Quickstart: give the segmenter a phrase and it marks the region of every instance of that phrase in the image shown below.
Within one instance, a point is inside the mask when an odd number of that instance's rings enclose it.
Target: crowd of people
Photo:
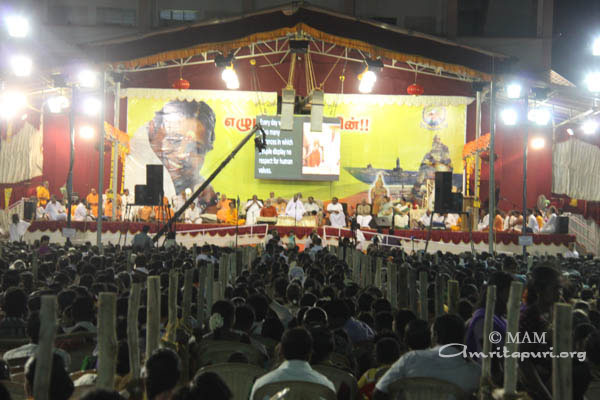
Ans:
[[[573,359],[573,399],[600,397],[600,313],[597,309],[600,261],[590,258],[536,257],[530,270],[522,256],[479,254],[406,254],[399,248],[382,248],[373,243],[366,252],[409,267],[413,272],[427,271],[431,283],[437,275],[459,281],[460,295],[457,314],[436,315],[433,284],[418,289],[427,292],[429,317],[421,319],[411,309],[398,309],[378,286],[362,287],[352,280],[352,268],[325,248],[316,233],[302,252],[291,243],[284,244],[274,231],[263,252],[225,288],[223,297],[206,310],[206,319],[182,321],[190,329],[187,335],[175,336],[192,358],[165,347],[143,356],[145,363],[141,381],[131,378],[127,337],[127,304],[132,282],[145,283],[149,275],[161,276],[161,329],[164,334],[168,317],[168,283],[170,270],[203,269],[234,249],[205,245],[196,252],[176,246],[156,248],[151,245],[134,248],[133,269],[128,273],[127,249],[111,245],[105,246],[102,255],[97,247],[50,244],[47,237],[31,246],[22,242],[3,243],[0,258],[2,308],[0,339],[28,337],[30,342],[4,352],[3,358],[10,366],[11,360],[32,355],[25,367],[24,384],[29,395],[33,390],[35,351],[39,339],[41,295],[57,295],[59,318],[58,334],[97,331],[96,302],[101,291],[117,293],[117,328],[118,350],[114,391],[92,391],[83,399],[139,398],[144,391],[147,399],[234,399],[232,389],[217,373],[201,370],[208,362],[202,349],[217,341],[233,344],[227,363],[254,363],[265,372],[251,384],[250,399],[266,385],[283,381],[311,382],[336,391],[337,399],[351,399],[357,390],[363,399],[390,399],[392,383],[400,378],[417,377],[435,378],[452,383],[467,394],[476,393],[481,375],[480,358],[444,357],[444,352],[458,353],[463,345],[470,351],[482,351],[486,286],[495,285],[498,291],[493,328],[506,337],[506,303],[511,282],[517,279],[526,283],[519,325],[520,333],[546,333],[547,343],[523,344],[520,351],[542,351],[552,347],[552,306],[559,301],[573,304],[573,350],[586,352],[585,360]],[[67,400],[78,386],[95,382],[96,351],[90,351],[83,365],[75,365],[68,350],[57,349],[53,362],[50,389],[50,400]],[[519,388],[534,399],[551,399],[552,360],[532,357],[519,362]],[[145,347],[147,288],[143,289],[139,317],[141,353]],[[192,293],[192,316],[197,316],[197,297],[207,294],[199,285],[199,273],[195,272]],[[501,362],[493,365],[493,384],[502,387]],[[90,370],[73,382],[69,371]],[[30,269],[35,255],[38,259],[37,281]],[[340,381],[333,369],[353,378]],[[178,296],[179,314],[183,305],[182,289]],[[352,244],[346,239],[339,244],[349,250]],[[258,356],[249,357],[248,347]],[[1,379],[11,379],[8,371]]]

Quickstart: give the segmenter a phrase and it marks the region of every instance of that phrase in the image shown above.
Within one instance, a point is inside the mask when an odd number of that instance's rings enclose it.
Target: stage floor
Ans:
[[[259,244],[265,241],[267,231],[271,229],[277,230],[285,244],[293,231],[297,245],[302,246],[311,232],[315,230],[326,244],[337,244],[339,237],[352,238],[352,231],[346,228],[322,227],[318,228],[264,225],[242,226],[238,227],[220,224],[205,225],[187,224],[176,224],[177,242],[186,246],[199,245],[207,243],[225,246],[234,245],[237,237],[237,244],[242,246]],[[130,244],[134,235],[142,230],[143,225],[150,225],[151,233],[156,233],[162,225],[155,223],[113,222],[102,222],[102,243]],[[459,253],[471,250],[470,232],[455,232],[440,230],[432,230],[427,252],[441,251]],[[382,246],[401,246],[408,251],[424,249],[429,233],[423,230],[395,230],[391,236],[387,230],[380,234]],[[547,254],[563,253],[575,239],[575,235],[546,234],[532,236],[533,245],[529,247],[532,253]],[[34,221],[25,236],[25,241],[35,241],[45,234],[50,236],[52,242],[65,242],[63,230],[66,226],[66,221]],[[88,242],[96,243],[96,223],[86,222],[72,222],[73,236],[70,241],[78,244]],[[522,248],[519,244],[519,234],[499,232],[495,236],[495,247],[497,252],[520,253]],[[473,245],[477,252],[488,251],[488,232],[472,232]],[[366,240],[370,241],[377,232],[370,230],[362,230]]]

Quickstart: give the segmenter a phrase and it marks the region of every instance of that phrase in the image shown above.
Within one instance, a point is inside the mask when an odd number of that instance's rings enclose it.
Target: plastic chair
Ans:
[[[337,368],[325,365],[315,365],[311,367],[316,371],[322,374],[328,378],[335,386],[337,394],[339,393],[342,385],[345,384],[349,391],[351,400],[355,400],[359,398],[359,393],[356,378],[351,374],[347,372]]]
[[[24,400],[26,399],[26,395],[25,391],[24,382],[2,381],[2,383],[8,391],[10,394],[12,400]]]
[[[256,379],[264,375],[267,371],[255,365],[240,363],[222,363],[224,364],[219,364],[202,367],[197,373],[212,372],[217,374],[227,385],[233,394],[233,400],[245,400],[249,397],[253,385]]]
[[[260,366],[264,365],[266,358],[257,348],[249,344],[229,341],[208,340],[200,343],[200,347],[198,351],[198,365],[202,366],[226,363],[231,355],[236,352],[240,352],[247,356],[249,363]]]
[[[30,357],[26,356],[27,357],[13,358],[15,359],[6,360],[6,361],[9,366],[11,375],[20,373],[24,371],[24,367],[26,363]]]
[[[415,377],[413,378],[401,378],[391,383],[388,388],[388,393],[392,399],[395,395],[402,393],[402,398],[406,400],[459,400],[468,400],[468,395],[462,389],[453,383],[434,378]]]
[[[97,334],[88,332],[78,332],[70,334],[56,336],[55,347],[62,349],[69,353],[71,361],[69,372],[77,371],[81,369],[83,362],[85,358],[92,355],[96,345]]]
[[[285,400],[337,400],[336,393],[324,385],[310,382],[294,381],[282,381],[264,385],[257,390],[251,400],[262,400],[270,397],[287,388],[290,390],[285,396]]]

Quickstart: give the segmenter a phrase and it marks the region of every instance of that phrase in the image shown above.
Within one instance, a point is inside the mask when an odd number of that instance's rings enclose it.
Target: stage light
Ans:
[[[95,135],[95,129],[91,126],[86,125],[81,127],[80,126],[79,133],[80,137],[87,140],[92,139]]]
[[[573,129],[569,128],[565,130],[567,131],[565,132],[567,132],[569,136],[573,136],[574,134],[574,133]]]
[[[593,56],[600,56],[600,37],[594,40],[592,46],[592,52]]]
[[[55,96],[48,98],[47,102],[48,110],[52,113],[58,113],[62,112],[62,110],[69,107],[69,102],[68,98],[62,95],[58,95],[60,96]]]
[[[504,124],[508,126],[511,126],[516,125],[518,118],[517,112],[513,109],[512,108],[508,108],[501,111],[501,118]]]
[[[589,119],[584,122],[581,127],[584,133],[590,135],[590,134],[594,134],[598,128],[598,124],[595,120],[591,119]]]
[[[592,72],[587,75],[585,79],[585,83],[589,91],[594,92],[600,92],[600,73],[598,72]]]
[[[21,120],[24,121],[28,118],[28,114],[26,113],[25,113],[21,116]]]
[[[2,94],[0,100],[0,116],[5,119],[9,119],[14,117],[18,112],[22,108],[26,105],[27,101],[25,94],[20,92],[14,91],[7,91]]]
[[[23,38],[28,35],[29,29],[29,21],[25,17],[13,15],[14,16],[9,16],[5,18],[5,22],[8,32],[11,37]]]
[[[30,75],[32,70],[33,64],[31,58],[25,55],[15,55],[10,58],[10,64],[14,74],[19,77],[25,77]]]
[[[233,67],[233,64],[228,65],[230,66],[225,67],[225,68],[222,73],[222,79],[226,84],[227,89],[238,89],[239,87],[239,80],[237,75]]]
[[[543,126],[547,125],[551,119],[551,114],[549,110],[544,108],[534,108],[529,111],[528,116],[529,121],[534,122],[536,125]]]
[[[535,150],[538,150],[544,148],[545,144],[545,139],[540,137],[536,138],[533,138],[531,141],[531,148]]]
[[[89,116],[97,116],[99,113],[102,107],[101,101],[98,99],[93,97],[89,97],[85,99],[84,99],[82,104],[83,108],[83,113]]]
[[[78,73],[78,81],[80,86],[86,88],[93,88],[97,86],[98,82],[98,76],[96,72],[92,70],[86,69],[83,70]]]
[[[360,82],[359,87],[359,91],[362,93],[370,93],[372,90],[377,79],[376,75],[373,71],[369,71],[368,66],[358,77]]]
[[[520,84],[516,83],[512,83],[507,85],[506,90],[507,97],[511,99],[516,99],[521,97],[522,86]]]

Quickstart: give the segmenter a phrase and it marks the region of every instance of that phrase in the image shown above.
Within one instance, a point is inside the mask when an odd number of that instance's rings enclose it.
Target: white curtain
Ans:
[[[11,132],[10,136],[0,143],[0,183],[5,184],[11,184],[26,181],[38,176],[42,175],[43,159],[42,144],[43,146],[43,131],[41,122],[39,130],[26,121],[22,126],[18,132]]]
[[[553,156],[553,183],[552,192],[559,194],[565,194],[572,198],[590,201],[600,201],[600,148],[576,139],[572,139],[555,145]]]

